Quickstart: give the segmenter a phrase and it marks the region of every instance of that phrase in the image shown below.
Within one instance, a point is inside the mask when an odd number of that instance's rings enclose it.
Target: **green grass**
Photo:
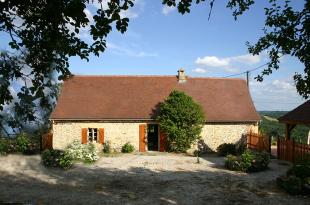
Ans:
[[[261,116],[261,120],[262,120],[259,127],[262,132],[273,137],[280,136],[285,136],[285,124],[281,123],[278,122],[277,119],[287,113],[287,111],[260,111],[259,113]],[[302,143],[306,143],[309,129],[309,127],[302,125],[297,125],[293,130],[291,136],[297,141]]]

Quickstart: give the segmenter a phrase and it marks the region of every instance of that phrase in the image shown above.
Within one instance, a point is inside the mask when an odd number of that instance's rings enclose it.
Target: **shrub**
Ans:
[[[7,154],[8,152],[8,141],[6,139],[2,138],[0,138],[0,155]]]
[[[23,154],[30,155],[38,153],[39,149],[39,144],[35,142],[30,142],[27,147],[26,150],[23,151]]]
[[[290,194],[294,195],[299,194],[302,192],[302,183],[301,179],[295,176],[290,176],[286,177],[278,177],[276,181],[278,186],[285,190]]]
[[[256,172],[261,171],[267,168],[270,161],[270,157],[268,153],[264,152],[259,152],[248,150],[246,150],[241,156],[228,155],[225,161],[225,167],[231,170],[247,172]]]
[[[241,168],[241,162],[240,158],[234,155],[227,155],[225,162],[225,167],[230,170],[237,171],[242,171]]]
[[[22,132],[23,133],[18,134],[17,138],[16,139],[17,151],[20,152],[24,153],[27,150],[30,143],[30,140],[27,134]]]
[[[60,156],[59,161],[59,167],[63,168],[64,169],[68,169],[72,167],[73,165],[73,159],[67,152],[63,152]]]
[[[128,142],[127,143],[123,145],[121,150],[123,154],[124,153],[130,153],[134,151],[134,146],[132,145]]]
[[[67,169],[71,168],[73,164],[73,160],[71,156],[67,153],[61,150],[46,150],[42,153],[41,158],[42,162],[44,166],[49,167],[58,167],[63,169]]]
[[[278,177],[277,180],[277,185],[281,188],[285,190],[290,194],[294,195],[299,194],[310,194],[310,163],[308,162],[304,162],[306,163],[298,164],[294,165],[291,169],[289,169],[286,176]]]
[[[182,152],[186,152],[196,140],[200,138],[200,134],[202,129],[202,125],[205,123],[204,114],[200,105],[194,101],[191,97],[180,91],[172,91],[168,97],[164,102],[160,104],[159,111],[157,118],[159,122],[161,130],[167,134],[167,150],[170,151]]]
[[[310,163],[306,163],[304,164],[297,164],[292,167],[292,168],[288,170],[287,175],[288,176],[293,175],[297,177],[302,178],[302,179],[310,177]]]
[[[237,149],[235,144],[231,143],[224,143],[220,145],[217,148],[217,152],[220,156],[235,155],[237,154]]]
[[[11,139],[7,138],[9,139],[5,139],[7,143],[7,153],[11,153],[18,152],[18,148],[16,142],[16,140],[15,139]]]
[[[103,144],[103,152],[109,154],[107,153],[111,153],[111,147],[109,142],[107,142]]]
[[[97,161],[99,158],[96,151],[94,144],[81,144],[80,141],[74,141],[73,143],[69,145],[66,149],[66,152],[75,160],[80,160],[84,162],[90,163],[91,162]]]
[[[247,147],[246,143],[242,143],[238,145],[236,150],[237,154],[238,155],[239,155],[245,152],[247,148]]]

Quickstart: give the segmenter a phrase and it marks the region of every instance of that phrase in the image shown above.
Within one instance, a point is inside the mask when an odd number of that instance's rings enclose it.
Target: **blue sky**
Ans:
[[[160,0],[136,0],[136,5],[132,9],[122,14],[130,18],[128,31],[123,35],[115,30],[107,37],[107,50],[99,57],[91,56],[89,63],[75,57],[70,59],[70,67],[73,74],[88,75],[176,75],[178,68],[184,68],[188,76],[211,77],[222,77],[242,72],[259,66],[267,62],[266,55],[256,56],[249,56],[245,44],[246,40],[253,43],[263,34],[262,30],[264,23],[264,7],[267,1],[259,1],[252,7],[251,11],[246,13],[236,21],[232,16],[232,11],[226,7],[225,1],[215,1],[210,21],[208,21],[209,5],[205,3],[197,6],[193,6],[190,14],[182,15],[177,12],[175,8],[168,8],[163,6]],[[303,72],[303,65],[291,57],[284,57],[281,61],[281,69],[265,79],[263,83],[258,83],[253,79],[261,69],[251,73],[250,91],[257,110],[290,110],[305,101],[297,94],[292,77],[295,72]],[[89,5],[85,12],[89,14],[94,13],[97,5]],[[91,41],[86,28],[80,37],[87,41]],[[292,1],[300,3],[296,7],[302,7],[303,1]],[[5,49],[5,45],[0,43],[1,47]],[[243,74],[236,77],[245,77]]]

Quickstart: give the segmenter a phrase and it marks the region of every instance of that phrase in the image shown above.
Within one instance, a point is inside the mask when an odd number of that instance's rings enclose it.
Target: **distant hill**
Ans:
[[[285,136],[285,125],[281,123],[279,123],[277,119],[287,113],[289,111],[259,111],[259,113],[261,117],[261,122],[259,127],[262,132],[274,137],[277,136]],[[297,141],[304,143],[306,143],[309,129],[309,127],[300,125],[298,125],[293,129],[292,133],[292,137]]]

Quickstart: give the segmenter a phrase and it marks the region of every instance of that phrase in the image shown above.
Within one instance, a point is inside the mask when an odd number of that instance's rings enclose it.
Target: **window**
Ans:
[[[88,141],[91,142],[97,142],[98,130],[97,128],[88,128]]]

